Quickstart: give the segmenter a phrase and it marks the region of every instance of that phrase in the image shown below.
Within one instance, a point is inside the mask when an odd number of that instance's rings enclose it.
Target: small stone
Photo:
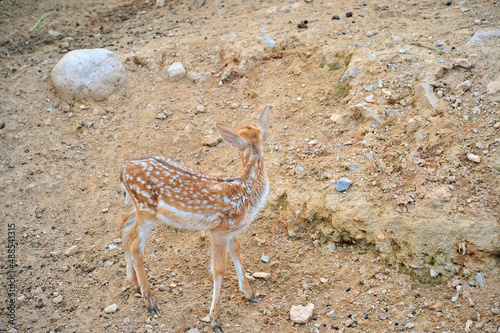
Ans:
[[[271,274],[266,272],[256,272],[251,275],[255,278],[268,279],[271,277]]]
[[[406,324],[405,327],[406,328],[411,329],[415,327],[415,324],[410,322]]]
[[[71,256],[75,255],[78,251],[78,246],[76,245],[74,245],[72,246],[65,251],[64,254],[67,256]]]
[[[483,278],[481,273],[478,273],[475,278],[477,282],[478,282],[481,287],[483,286]]]
[[[472,63],[467,59],[459,58],[460,59],[455,59],[453,60],[454,66],[458,66],[467,69],[472,67]]]
[[[179,79],[185,76],[186,72],[185,68],[182,63],[178,62],[176,62],[172,64],[166,69],[170,77],[174,79]]]
[[[353,13],[351,12],[346,12],[346,17],[352,17],[353,15]]]
[[[290,72],[295,75],[299,75],[302,74],[302,71],[300,67],[296,66],[292,66],[290,69]]]
[[[472,83],[468,80],[465,81],[457,86],[455,89],[456,90],[461,94],[465,93],[467,91],[472,87]]]
[[[476,163],[480,163],[481,162],[481,158],[477,155],[470,153],[467,154],[467,159]]]
[[[327,247],[329,251],[329,252],[333,252],[337,249],[336,248],[335,244],[331,243],[333,244],[329,244]]]
[[[276,46],[276,42],[273,40],[267,37],[265,37],[261,40],[265,43],[271,48],[274,48]]]
[[[373,31],[368,31],[366,34],[367,37],[372,37],[378,34],[378,31],[376,30],[371,30]]]
[[[435,277],[439,274],[433,269],[430,269],[430,273],[431,277]]]
[[[418,129],[419,123],[414,119],[413,118],[409,120],[407,126],[407,133],[410,134],[414,132]]]
[[[199,106],[198,104],[196,108],[197,112],[203,113],[204,111],[205,113],[205,107],[201,104],[199,104]]]
[[[386,238],[384,233],[379,233],[377,236],[377,238],[381,240],[385,240]]]
[[[446,6],[451,6],[452,5],[452,1],[447,1],[446,4]]]
[[[57,32],[59,31],[49,30],[49,32],[48,32],[50,36],[57,37],[58,37],[63,33]]]
[[[117,304],[111,304],[113,305],[106,306],[104,310],[107,313],[113,313],[117,311],[118,309],[118,308]]]
[[[381,314],[380,315],[380,319],[382,320],[386,320],[387,319],[387,315],[383,313]]]
[[[130,320],[128,317],[124,317],[123,322],[124,325],[130,324],[131,321]]]
[[[492,126],[496,129],[500,128],[500,122],[497,122]],[[1,130],[2,126],[0,123],[0,128]]]
[[[0,129],[6,128],[5,127],[5,122],[0,122]]]
[[[339,15],[333,15],[332,20],[340,20],[340,19]]]
[[[239,105],[238,103],[232,103],[230,107],[232,108],[230,109],[236,109],[240,106]]]
[[[165,113],[161,112],[156,116],[156,119],[166,119],[167,117],[167,115]]]
[[[298,102],[302,101],[302,97],[297,97],[297,101],[300,101]]]
[[[333,311],[328,312],[328,316],[332,318],[335,318],[336,316],[336,314],[335,310],[331,310]]]
[[[385,4],[381,4],[383,5],[378,5],[377,9],[378,8],[380,10],[385,10],[389,8],[389,6]]]
[[[63,301],[63,296],[61,295],[59,295],[53,299],[53,303],[57,305],[57,304],[61,304]]]
[[[202,144],[204,146],[213,147],[217,145],[218,143],[222,141],[223,140],[219,137],[212,136],[208,136],[203,139]]]
[[[489,83],[487,87],[487,96],[490,101],[495,102],[500,101],[500,75],[497,79]]]
[[[326,278],[322,278],[324,277],[320,278],[320,282],[323,283],[328,283],[328,279]]]
[[[336,190],[339,191],[344,191],[348,189],[352,183],[352,182],[350,179],[346,178],[340,178],[338,182],[337,181]]]
[[[290,312],[290,319],[295,323],[302,324],[306,324],[309,320],[312,317],[314,308],[314,304],[310,303],[306,306],[299,305],[297,306],[292,306]]]
[[[435,309],[442,309],[443,305],[443,304],[442,302],[438,302],[434,304],[433,307]]]
[[[454,304],[458,299],[458,296],[454,296],[454,298],[453,296],[451,300]]]
[[[263,262],[268,263],[270,259],[269,258],[269,257],[263,254],[262,253],[261,259]]]
[[[210,316],[208,315],[199,319],[201,320],[199,321],[206,322],[207,322],[207,323],[211,321]]]

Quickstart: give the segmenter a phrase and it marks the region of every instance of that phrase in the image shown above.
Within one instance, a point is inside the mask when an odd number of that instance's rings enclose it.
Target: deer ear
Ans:
[[[268,103],[264,108],[259,118],[258,122],[258,126],[261,131],[262,136],[262,140],[265,141],[267,137],[267,130],[270,118],[270,107]]]
[[[234,144],[237,148],[241,150],[245,148],[247,144],[247,140],[242,137],[235,132],[231,127],[218,123],[215,124],[215,125],[220,135],[224,141],[230,144]]]

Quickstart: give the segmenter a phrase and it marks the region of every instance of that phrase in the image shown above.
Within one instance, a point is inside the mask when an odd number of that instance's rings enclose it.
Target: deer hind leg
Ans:
[[[227,263],[227,243],[226,236],[215,233],[217,232],[212,232],[212,269],[214,282],[213,291],[213,297],[210,311],[211,325],[215,332],[222,332],[219,316],[220,316],[220,297],[222,281],[225,274]]]
[[[155,314],[159,314],[159,311],[153,299],[151,291],[149,287],[147,278],[144,267],[144,249],[147,238],[156,224],[155,222],[145,219],[137,212],[135,223],[130,233],[129,240],[130,251],[132,264],[137,276],[139,286],[141,291],[142,297],[150,313]]]
[[[124,250],[126,262],[127,276],[127,280],[131,281],[133,285],[133,288],[138,288],[139,286],[136,273],[133,266],[131,257],[129,241],[129,236],[135,222],[135,211],[133,211],[122,217],[120,221],[120,225],[122,241],[122,245]]]
[[[244,269],[241,262],[240,253],[240,247],[239,242],[236,236],[229,240],[228,247],[230,253],[235,266],[238,277],[239,283],[239,288],[244,294],[247,300],[253,303],[257,303],[258,299],[254,297],[254,294],[250,285],[245,275]]]

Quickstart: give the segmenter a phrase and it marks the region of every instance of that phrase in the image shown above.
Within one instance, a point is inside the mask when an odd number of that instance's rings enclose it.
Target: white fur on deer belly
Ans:
[[[157,213],[156,215],[157,219],[173,227],[181,229],[192,229],[197,230],[210,229],[216,227],[220,222],[219,218],[222,217],[218,214],[208,215],[192,212],[184,211],[169,205],[162,201],[159,201],[157,208]]]

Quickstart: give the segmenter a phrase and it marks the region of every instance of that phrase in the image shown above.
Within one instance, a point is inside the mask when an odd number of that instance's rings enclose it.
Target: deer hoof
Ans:
[[[152,315],[159,315],[159,310],[154,301],[152,297],[145,299],[145,302],[149,312]]]
[[[220,320],[218,319],[214,321],[212,321],[212,328],[215,333],[223,333],[222,326],[221,328]]]

